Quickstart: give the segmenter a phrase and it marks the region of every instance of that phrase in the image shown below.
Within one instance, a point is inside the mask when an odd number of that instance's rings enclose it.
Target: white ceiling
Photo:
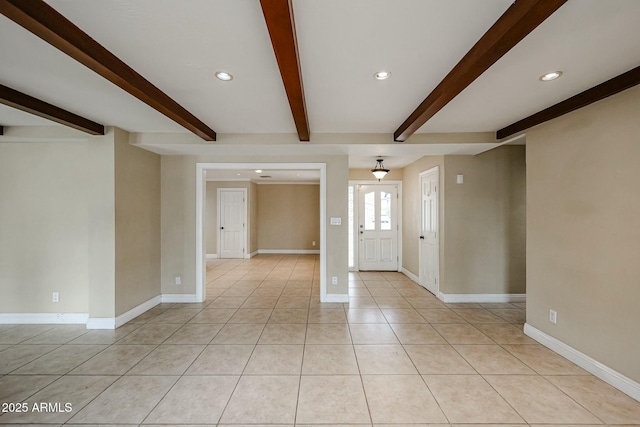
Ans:
[[[259,173],[255,170],[239,169],[235,170],[225,169],[208,169],[206,172],[206,181],[215,181],[219,180],[226,181],[249,181],[261,184],[267,184],[287,182],[306,183],[319,183],[320,179],[320,170],[290,170],[264,169]]]
[[[393,133],[396,129],[511,4],[512,0],[365,0],[295,0],[294,7],[302,72],[311,131],[331,133],[356,133],[360,132]],[[381,70],[391,71],[392,77],[384,82],[373,79],[374,73]],[[454,126],[443,132],[459,132]]]
[[[501,144],[495,143],[475,143],[414,144],[330,144],[326,145],[316,144],[271,144],[267,146],[257,147],[256,145],[216,144],[141,144],[139,146],[161,155],[226,156],[251,156],[263,147],[267,148],[269,155],[277,159],[281,159],[287,156],[302,156],[345,155],[349,156],[349,168],[373,168],[376,163],[376,159],[382,157],[384,161],[385,167],[393,169],[402,168],[424,156],[451,155],[475,155],[487,151]]]
[[[391,134],[510,5],[513,0],[293,0],[293,7],[312,142],[295,147],[264,144],[250,149],[274,153],[349,154],[351,167],[371,167],[375,156],[386,155],[385,165],[400,167],[426,154],[473,154],[491,148],[491,144],[465,143],[464,138],[455,144],[394,144]],[[48,0],[49,4],[221,135],[220,142],[226,134],[290,134],[296,131],[258,0]],[[640,0],[570,0],[430,120],[417,133],[492,132],[639,65],[640,30]],[[186,130],[0,14],[0,83],[108,126],[115,126],[137,133],[182,133]],[[385,134],[386,142],[369,145],[315,143],[322,134]],[[51,123],[0,105],[0,126],[38,126]],[[144,147],[165,154],[192,154],[199,149],[189,144]],[[537,79],[542,73],[559,69],[565,73],[558,81],[543,83]],[[216,70],[226,70],[235,76],[230,83],[213,78]],[[374,72],[384,69],[393,73],[388,81],[373,80]],[[223,142],[206,152],[237,150]]]

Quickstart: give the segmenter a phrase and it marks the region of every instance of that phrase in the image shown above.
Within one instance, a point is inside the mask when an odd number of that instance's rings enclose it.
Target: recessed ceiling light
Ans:
[[[238,176],[241,176],[241,174],[239,173],[235,174]]]
[[[391,75],[391,73],[387,71],[379,71],[374,74],[374,78],[378,80],[384,80],[388,79]]]
[[[255,170],[255,173],[259,174],[262,173],[262,170],[258,169],[259,170]]]
[[[539,80],[544,81],[550,81],[554,80],[558,78],[563,74],[562,71],[555,71],[553,72],[547,73],[541,76],[540,76]]]
[[[233,76],[229,73],[221,71],[219,71],[215,73],[215,76],[220,80],[225,81],[229,81],[233,79]]]

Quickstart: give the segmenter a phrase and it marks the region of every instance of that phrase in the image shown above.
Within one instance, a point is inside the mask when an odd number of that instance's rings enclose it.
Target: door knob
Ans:
[[[222,229],[224,229],[223,225],[221,228]]]
[[[363,231],[361,229],[360,234],[363,234]]]
[[[424,236],[421,236],[418,238],[423,239],[424,239]]]

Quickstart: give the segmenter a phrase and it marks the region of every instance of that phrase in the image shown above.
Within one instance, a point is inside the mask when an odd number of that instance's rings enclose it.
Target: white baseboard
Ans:
[[[633,380],[568,345],[528,324],[524,324],[524,331],[525,334],[541,344],[562,356],[631,397],[636,400],[640,401],[640,383]]]
[[[257,255],[258,255],[258,250],[256,250],[250,253],[246,253],[245,255],[245,259],[249,259]]]
[[[347,294],[327,294],[326,297],[326,301],[323,302],[332,303],[349,303],[349,295]]]
[[[256,251],[259,254],[319,254],[320,252],[319,250],[315,250],[293,249],[260,249]]]
[[[206,254],[206,259],[216,259],[218,258],[217,254]]]
[[[0,324],[86,324],[87,329],[114,329],[121,326],[159,304],[162,302],[167,303],[192,303],[199,302],[194,294],[163,294],[152,298],[116,317],[99,318],[95,317],[91,318],[88,313],[0,313]]]
[[[437,296],[439,299],[446,303],[498,303],[521,302],[526,302],[526,294],[447,294],[439,292]],[[417,284],[420,284],[419,277],[403,267],[400,271]]]
[[[115,321],[116,328],[121,326],[159,304],[162,300],[162,296],[158,295],[141,304],[126,312],[116,317],[116,323]]]
[[[89,318],[86,323],[87,329],[115,329],[121,326],[159,304],[163,297],[159,295],[154,297],[124,313],[114,318]]]
[[[414,274],[405,268],[403,266],[400,271],[413,281],[418,284],[419,284],[419,277]]]
[[[86,329],[116,329],[116,317],[110,318],[89,318],[86,323]]]
[[[89,317],[89,313],[0,313],[0,324],[86,324]]]
[[[520,302],[526,302],[526,294],[445,294],[441,292],[437,295],[439,299],[446,303],[497,303]]]
[[[196,294],[162,294],[161,303],[196,303],[202,301],[198,301]]]

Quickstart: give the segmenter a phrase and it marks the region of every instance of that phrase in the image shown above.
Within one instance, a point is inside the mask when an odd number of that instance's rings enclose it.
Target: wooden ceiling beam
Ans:
[[[411,114],[394,133],[394,141],[403,142],[482,74],[540,24],[564,4],[568,0],[516,0],[427,97]]]
[[[563,101],[516,122],[496,132],[496,138],[501,139],[573,111],[640,84],[640,66],[580,93]]]
[[[0,13],[86,66],[140,100],[200,137],[208,141],[215,141],[216,133],[192,114],[126,64],[54,9],[42,0],[0,0]]]
[[[305,102],[303,86],[297,46],[295,26],[292,7],[290,0],[260,0],[262,9],[278,65],[300,141],[310,141],[310,134]]]
[[[104,126],[85,118],[48,103],[0,84],[0,103],[11,107],[61,124],[93,135],[104,135]]]

